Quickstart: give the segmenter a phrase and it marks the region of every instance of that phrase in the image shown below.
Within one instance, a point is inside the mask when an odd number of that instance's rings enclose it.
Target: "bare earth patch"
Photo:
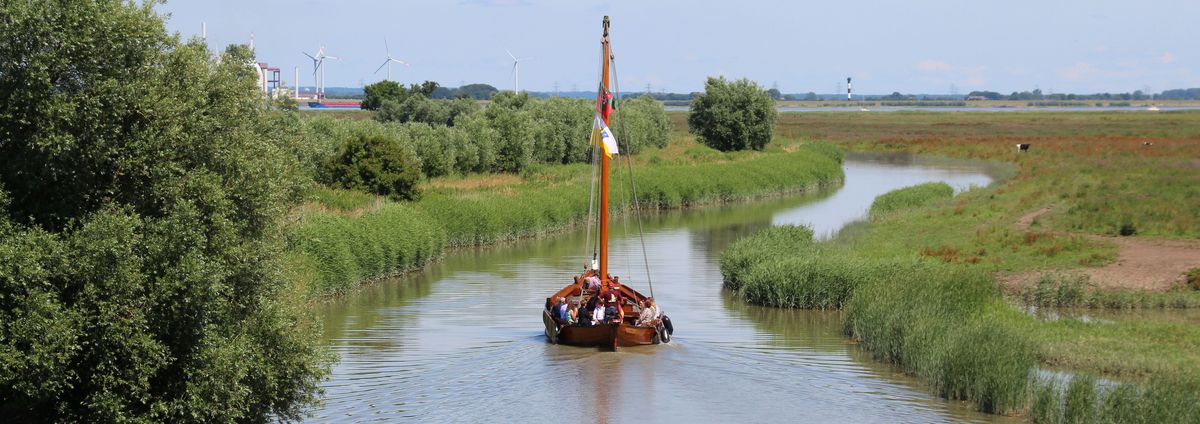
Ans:
[[[1090,279],[1091,283],[1101,288],[1156,291],[1164,291],[1185,284],[1185,274],[1188,270],[1200,267],[1200,240],[1168,240],[1138,237],[1110,237],[1094,235],[1086,235],[1089,239],[1114,243],[1118,248],[1118,256],[1114,262],[1101,267],[1087,268],[1082,270]],[[1035,283],[1044,272],[1033,271],[1020,273],[1006,274],[999,276],[1000,283],[1008,289],[1015,289]],[[1029,230],[1030,226],[1039,216],[1053,210],[1053,206],[1047,206],[1024,215],[1015,224],[1023,230]]]

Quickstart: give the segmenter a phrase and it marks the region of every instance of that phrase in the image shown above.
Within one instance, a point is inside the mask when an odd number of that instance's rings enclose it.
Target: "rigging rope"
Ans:
[[[650,297],[654,297],[652,281],[644,237],[644,233],[640,213],[640,205],[637,196],[637,192],[636,183],[633,174],[632,164],[628,149],[624,155],[627,164],[633,203],[633,208],[638,226],[638,232],[650,295]],[[611,65],[613,72],[614,98],[619,99],[619,84],[618,75],[616,67],[615,55],[610,55]],[[628,133],[625,127],[625,119],[623,119],[623,107],[618,107],[616,111],[618,116],[621,138],[627,140]],[[609,49],[611,53],[611,43]]]

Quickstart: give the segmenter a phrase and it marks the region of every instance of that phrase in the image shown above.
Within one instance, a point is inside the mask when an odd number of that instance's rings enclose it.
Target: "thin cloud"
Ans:
[[[1120,78],[1125,78],[1137,76],[1142,74],[1141,69],[1115,70],[1100,68],[1093,64],[1084,62],[1080,62],[1068,66],[1059,68],[1057,71],[1058,76],[1065,80],[1074,82],[1093,81]]]
[[[943,61],[928,59],[922,61],[917,64],[917,69],[923,72],[939,74],[941,78],[970,87],[976,87],[983,86],[987,80],[986,76],[987,70],[987,66],[957,66]]]

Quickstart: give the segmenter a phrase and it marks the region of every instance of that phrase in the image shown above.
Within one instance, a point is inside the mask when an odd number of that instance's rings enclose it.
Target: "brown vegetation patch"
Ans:
[[[512,174],[488,174],[463,178],[453,178],[437,179],[429,181],[429,187],[434,188],[441,188],[467,190],[482,188],[513,185],[523,182],[519,176]]]

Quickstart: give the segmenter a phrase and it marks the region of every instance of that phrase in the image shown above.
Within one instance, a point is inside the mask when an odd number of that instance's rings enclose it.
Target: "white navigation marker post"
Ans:
[[[847,101],[851,101],[852,99],[852,95],[851,78],[847,76]]]

